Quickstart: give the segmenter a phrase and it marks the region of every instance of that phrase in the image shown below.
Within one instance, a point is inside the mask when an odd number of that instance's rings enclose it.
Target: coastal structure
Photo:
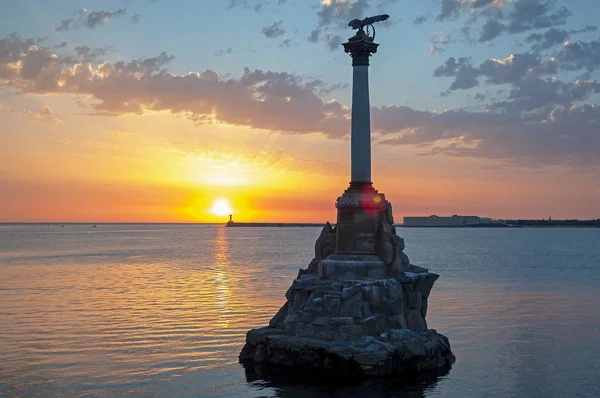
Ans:
[[[481,224],[488,224],[492,223],[492,219],[483,217],[473,216],[467,216],[453,215],[449,217],[441,217],[436,215],[432,215],[427,217],[404,217],[403,222],[403,226],[408,227],[453,227],[474,225]]]
[[[315,244],[315,254],[307,269],[301,269],[285,295],[287,301],[266,327],[250,330],[246,337],[246,343],[239,356],[240,361],[249,364],[258,363],[348,374],[356,374],[372,376],[425,371],[448,367],[454,360],[448,339],[426,325],[429,293],[439,276],[422,267],[411,264],[404,251],[404,240],[396,234],[391,204],[383,194],[374,189],[371,179],[370,118],[368,74],[369,59],[377,50],[372,23],[388,19],[387,14],[349,22],[358,31],[343,46],[352,59],[353,72],[351,140],[351,178],[349,186],[336,202],[337,222],[335,226],[326,223]]]

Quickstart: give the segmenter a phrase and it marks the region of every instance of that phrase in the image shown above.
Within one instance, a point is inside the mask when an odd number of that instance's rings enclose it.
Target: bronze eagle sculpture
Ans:
[[[348,25],[352,28],[355,29],[359,29],[361,30],[366,26],[372,25],[374,23],[384,21],[390,18],[388,14],[381,14],[383,15],[379,15],[371,17],[364,18],[363,20],[357,19],[350,21]]]

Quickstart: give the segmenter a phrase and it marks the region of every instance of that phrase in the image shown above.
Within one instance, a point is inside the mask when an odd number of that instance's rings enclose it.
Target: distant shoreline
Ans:
[[[142,222],[78,222],[0,222],[0,226],[3,225],[8,226],[12,225],[17,226],[83,226],[87,225],[92,226],[122,225],[141,226],[179,225],[184,226],[202,225],[207,226],[244,227],[276,228],[285,227],[323,227],[326,223],[304,223],[250,222],[237,222],[230,224],[225,223],[191,222],[150,222],[146,223]],[[567,224],[563,225],[557,224],[548,225],[540,224],[479,224],[457,225],[415,225],[393,224],[398,228],[600,228],[600,223],[591,225],[589,221],[579,221],[580,224]]]

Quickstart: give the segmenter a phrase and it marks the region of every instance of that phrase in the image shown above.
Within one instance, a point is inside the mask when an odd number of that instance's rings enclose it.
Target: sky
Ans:
[[[498,218],[600,218],[600,38],[597,23],[600,5],[596,0],[115,0],[92,1],[76,0],[0,0],[0,222],[222,222],[230,211],[236,221],[335,222],[335,200],[349,186],[352,61],[341,45],[354,33],[347,25],[350,20],[387,12],[390,20],[377,24],[376,40],[380,45],[369,66],[372,133],[373,185],[392,202],[397,223],[405,216],[462,214]]]

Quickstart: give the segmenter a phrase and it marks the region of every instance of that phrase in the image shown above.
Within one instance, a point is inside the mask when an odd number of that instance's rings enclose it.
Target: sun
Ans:
[[[226,216],[232,213],[232,208],[228,200],[224,198],[219,198],[214,201],[212,206],[210,210],[211,213],[217,216],[222,217]]]

